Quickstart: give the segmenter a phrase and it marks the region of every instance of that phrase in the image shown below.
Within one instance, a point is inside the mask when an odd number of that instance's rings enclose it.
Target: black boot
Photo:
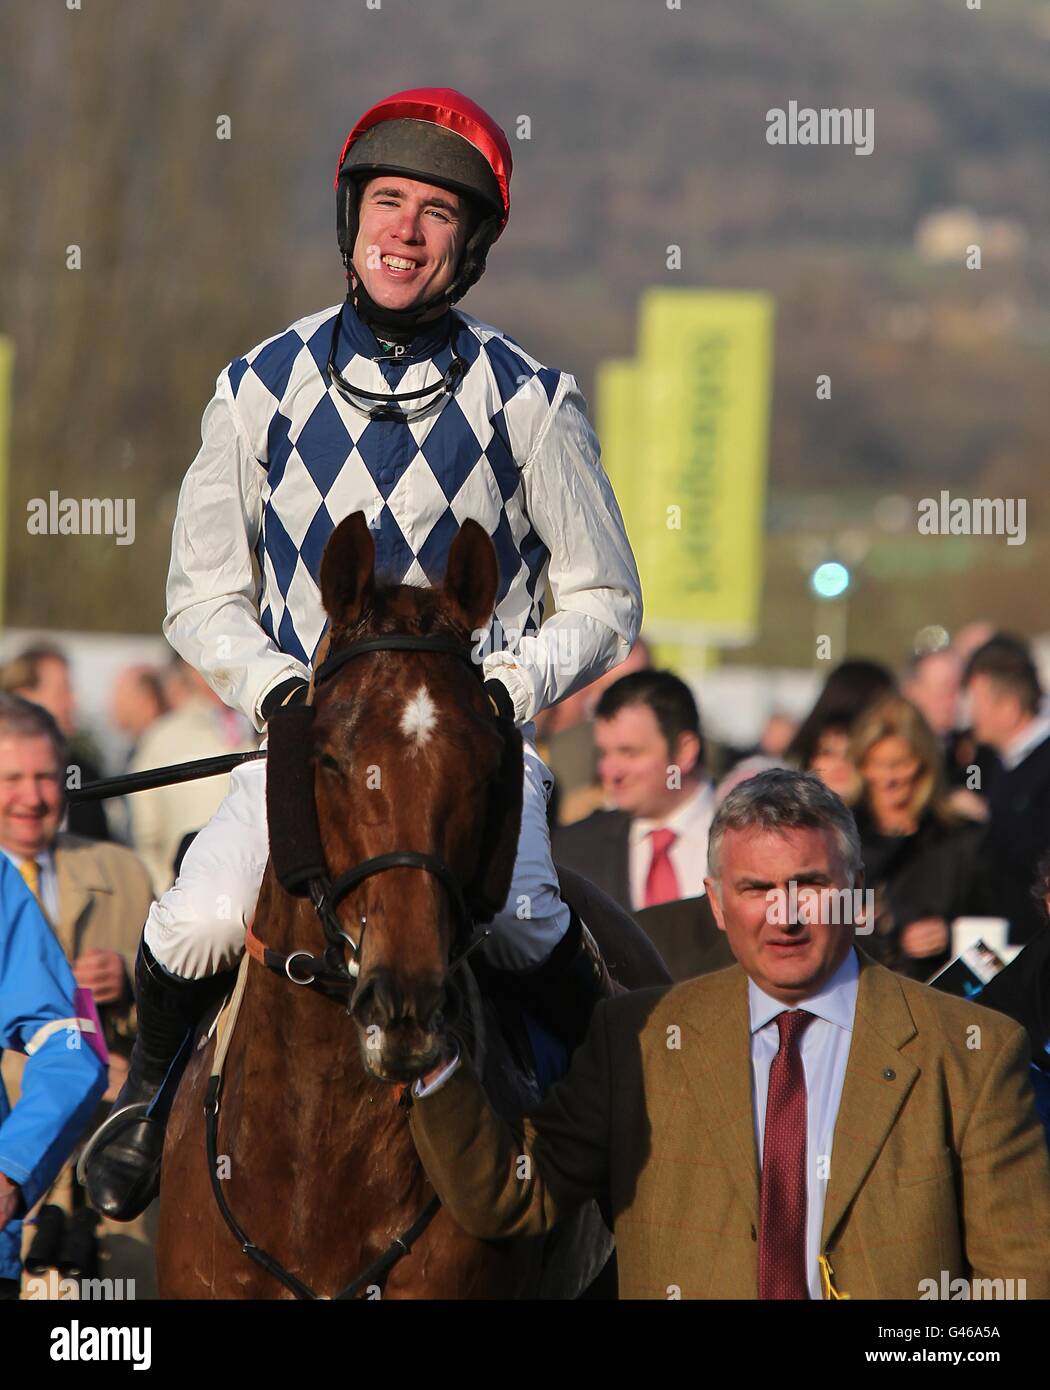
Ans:
[[[570,908],[570,923],[565,935],[545,962],[532,970],[521,972],[501,971],[482,961],[474,968],[484,987],[509,994],[528,1010],[572,1053],[585,1036],[594,1007],[600,1000],[621,992],[609,976],[597,944],[574,909]]]
[[[216,1000],[230,981],[232,972],[192,981],[171,974],[155,960],[143,936],[136,961],[135,986],[138,1026],[127,1078],[106,1121],[88,1143],[77,1170],[95,1209],[116,1221],[129,1221],[140,1215],[158,1193],[166,1116],[155,1114],[146,1118],[147,1107],[156,1098],[180,1049],[209,1004]]]

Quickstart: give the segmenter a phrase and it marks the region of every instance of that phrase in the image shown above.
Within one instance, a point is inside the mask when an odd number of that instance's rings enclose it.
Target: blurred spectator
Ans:
[[[1029,893],[1040,859],[1050,845],[1050,718],[1040,712],[1043,694],[1034,663],[1024,642],[1007,634],[998,634],[973,653],[963,676],[975,740],[993,749],[996,757],[988,762],[980,791],[988,803],[989,821],[981,851],[981,882],[987,912],[1010,919],[1010,943],[1024,944],[1042,929],[1041,915]]]
[[[28,1244],[25,1217],[44,1202],[105,1089],[105,1070],[94,1048],[82,1038],[75,983],[67,961],[22,878],[5,856],[0,855],[0,1047],[5,1057],[19,1057],[21,1086],[11,1100],[0,1087],[0,1300],[15,1300],[19,1295],[23,1246]]]
[[[551,837],[555,859],[585,875],[629,911],[702,894],[707,858],[707,834],[714,811],[714,790],[704,772],[702,736],[698,708],[688,685],[668,671],[643,670],[617,680],[602,694],[594,714],[599,773],[606,796],[616,809],[599,811],[574,824],[557,829]]]
[[[950,924],[954,918],[976,912],[978,901],[974,884],[975,855],[983,829],[959,817],[948,805],[943,772],[943,755],[938,740],[916,707],[899,696],[889,696],[861,713],[851,734],[851,754],[860,776],[860,792],[853,809],[862,843],[866,887],[876,891],[875,934],[862,943],[883,963],[915,979],[926,980],[950,958]]]
[[[59,829],[64,811],[64,771],[67,753],[61,731],[46,709],[4,692],[0,696],[0,851],[17,869],[29,887],[70,963],[78,986],[91,990],[98,1007],[111,1060],[107,1100],[115,1097],[126,1076],[135,1027],[132,981],[139,937],[153,897],[146,868],[129,849],[112,843],[92,841]],[[136,1278],[138,1296],[146,1296],[153,1283],[152,1256],[142,1220],[122,1227],[103,1222],[102,1250],[113,1234],[121,1254],[112,1258],[108,1273]],[[3,1080],[13,1101],[18,1095],[25,1059],[7,1052],[2,1061]],[[69,1169],[60,1176],[50,1200],[71,1214],[78,1192]]]
[[[133,772],[255,748],[256,744],[244,722],[226,707],[195,669],[180,661],[177,670],[178,679],[170,677],[167,690],[175,695],[175,706],[152,722],[144,732],[128,769]],[[225,796],[229,780],[228,775],[198,779],[129,795],[128,800],[132,844],[149,870],[154,894],[158,899],[175,881],[174,863],[182,838],[206,825]]]
[[[800,770],[814,773],[831,790],[847,802],[851,802],[857,794],[859,783],[858,774],[850,756],[849,741],[850,725],[843,720],[834,719],[828,722],[824,727],[817,731],[811,757],[801,763]]]
[[[784,752],[785,760],[803,770],[817,771],[813,761],[818,755],[818,744],[829,731],[848,731],[854,720],[864,708],[883,696],[896,692],[896,681],[889,669],[880,663],[863,659],[852,659],[844,662],[831,671],[813,707]]]
[[[950,649],[915,654],[908,663],[902,683],[902,693],[918,710],[931,730],[940,740],[945,741],[956,731],[960,704],[963,663],[958,654]]]
[[[778,761],[786,756],[787,751],[798,731],[799,725],[798,721],[790,716],[781,712],[774,712],[768,717],[764,726],[755,753]]]
[[[960,727],[964,662],[956,650],[947,649],[915,655],[907,665],[902,683],[903,694],[916,706],[939,741],[944,754],[945,779],[952,792],[952,805],[970,819],[983,818],[986,810],[979,797],[968,788],[973,768],[980,765],[980,756],[971,730]]]
[[[554,775],[557,799],[555,824],[573,824],[603,805],[603,795],[597,770],[597,752],[594,739],[594,711],[603,692],[622,677],[650,666],[649,650],[644,640],[639,638],[624,661],[587,686],[541,713],[537,720],[537,736],[541,753]]]
[[[79,768],[81,785],[99,779],[101,774],[90,739],[76,729],[77,707],[68,661],[61,649],[49,643],[38,643],[27,648],[0,670],[0,691],[20,696],[47,710],[55,720],[69,748],[69,765]],[[103,840],[112,838],[102,801],[80,803],[68,808],[67,828],[72,833]]]
[[[110,704],[110,720],[114,727],[130,739],[131,747],[128,761],[130,762],[144,733],[158,718],[167,712],[169,707],[163,681],[156,669],[147,665],[139,664],[127,668],[119,674],[113,688]]]

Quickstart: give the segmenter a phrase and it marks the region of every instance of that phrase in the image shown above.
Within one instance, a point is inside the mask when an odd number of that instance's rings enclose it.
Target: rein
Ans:
[[[455,971],[484,940],[488,932],[472,940],[474,925],[461,884],[444,861],[430,854],[407,850],[390,852],[365,859],[332,881],[328,873],[316,823],[316,809],[311,790],[306,807],[306,781],[299,783],[300,804],[292,807],[298,822],[309,827],[296,857],[277,874],[287,891],[309,894],[328,943],[322,956],[302,949],[286,953],[270,949],[248,925],[245,946],[252,959],[296,985],[315,988],[328,997],[345,997],[347,1014],[351,1009],[367,921],[363,915],[357,942],[339,926],[337,910],[344,897],[367,878],[392,868],[417,867],[434,875],[448,892],[456,923],[456,934],[448,972]],[[222,1081],[221,1071],[210,1078],[205,1095],[206,1147],[211,1185],[219,1211],[246,1256],[287,1287],[299,1300],[326,1300],[249,1239],[229,1207],[218,1174],[218,1113]],[[391,635],[355,641],[328,656],[314,674],[315,687],[336,674],[347,662],[364,653],[380,651],[419,651],[454,656],[466,662],[479,679],[484,679],[468,648],[450,638]],[[367,1286],[378,1285],[413,1246],[440,1208],[440,1199],[434,1195],[414,1222],[369,1266],[332,1299],[339,1302],[356,1298]],[[291,716],[314,713],[310,705],[291,708]],[[403,1090],[398,1104],[410,1104],[410,1093]],[[349,946],[351,962],[344,956]]]

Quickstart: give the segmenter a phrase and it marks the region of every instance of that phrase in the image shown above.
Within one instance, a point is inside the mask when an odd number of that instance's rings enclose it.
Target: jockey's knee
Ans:
[[[155,959],[169,972],[184,979],[202,979],[236,966],[244,949],[245,928],[253,913],[258,890],[256,884],[254,894],[208,889],[204,885],[182,886],[180,880],[152,906],[144,930],[144,938]]]

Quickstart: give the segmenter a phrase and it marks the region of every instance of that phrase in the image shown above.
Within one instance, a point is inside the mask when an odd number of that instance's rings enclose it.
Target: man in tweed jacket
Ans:
[[[767,906],[795,882],[801,892],[859,884],[860,843],[850,813],[815,778],[778,769],[745,782],[725,800],[712,825],[707,886],[713,909],[739,963],[666,990],[645,990],[599,1004],[568,1073],[516,1134],[491,1110],[466,1058],[438,1067],[416,1084],[411,1123],[417,1147],[435,1189],[462,1227],[481,1239],[543,1234],[577,1203],[608,1192],[615,1226],[622,1298],[1050,1298],[1050,1166],[1027,1075],[1028,1045],[1024,1029],[1004,1016],[894,975],[854,948],[854,926],[822,920],[785,922]],[[800,1046],[805,1087],[797,1173],[784,1173],[785,1135],[772,1130],[777,1017],[808,1012]],[[793,1238],[780,1200],[796,1177]]]

